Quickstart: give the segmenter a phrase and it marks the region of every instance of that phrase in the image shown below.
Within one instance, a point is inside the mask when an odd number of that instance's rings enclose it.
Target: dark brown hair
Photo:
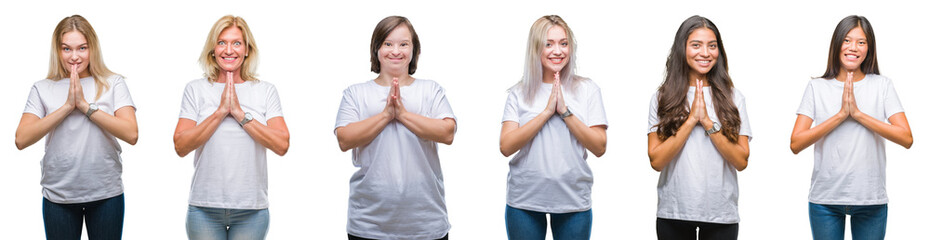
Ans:
[[[371,67],[371,72],[380,73],[380,61],[378,57],[378,52],[384,41],[393,30],[402,24],[406,26],[410,32],[413,45],[412,55],[408,70],[408,74],[414,74],[416,70],[418,57],[420,53],[420,44],[419,39],[412,25],[407,18],[400,16],[389,16],[380,21],[375,28],[372,35],[370,50],[371,58],[370,57]]]
[[[722,126],[722,132],[730,142],[737,142],[741,121],[738,110],[732,100],[733,84],[728,73],[728,63],[722,38],[717,28],[709,19],[695,15],[685,20],[680,26],[677,32],[666,63],[666,77],[658,91],[658,104],[657,111],[660,122],[656,125],[659,138],[664,140],[671,136],[676,135],[677,131],[687,119],[689,114],[687,94],[689,87],[688,73],[691,69],[687,62],[686,51],[687,39],[694,30],[702,28],[710,29],[715,34],[719,56],[715,65],[706,75],[708,84],[711,88],[713,105]]]
[[[857,27],[861,27],[866,36],[866,40],[868,48],[865,58],[859,68],[866,74],[879,74],[879,69],[876,54],[876,47],[875,38],[872,26],[864,16],[850,15],[841,20],[836,27],[832,37],[830,47],[828,59],[827,68],[824,74],[821,78],[828,79],[835,78],[840,71],[842,66],[840,56],[843,43],[847,34],[853,29]]]

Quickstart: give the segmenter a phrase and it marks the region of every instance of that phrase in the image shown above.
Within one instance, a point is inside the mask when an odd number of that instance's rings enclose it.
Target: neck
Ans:
[[[227,79],[227,71],[224,71],[220,70],[216,80],[216,82],[221,83],[226,83]],[[236,69],[238,70],[233,71],[233,83],[242,83],[245,81],[241,79],[240,73],[241,73],[240,69]]]
[[[861,80],[865,78],[865,73],[860,70],[862,69],[856,69],[853,73],[853,81],[856,82]],[[847,77],[848,72],[850,71],[846,69],[844,69],[837,73],[836,80],[845,82]]]
[[[704,82],[704,86],[708,86],[706,80],[707,80],[706,75],[707,74],[701,74],[694,71],[690,71],[688,75],[688,78],[689,86],[695,86],[695,79],[701,80],[706,82]]]
[[[405,86],[411,84],[415,79],[406,72],[400,73],[389,73],[383,70],[375,80],[376,83],[383,86],[390,86],[394,78],[398,78],[398,84],[401,86]]]

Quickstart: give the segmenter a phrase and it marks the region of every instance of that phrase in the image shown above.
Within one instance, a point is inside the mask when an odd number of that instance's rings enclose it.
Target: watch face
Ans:
[[[246,113],[244,117],[244,119],[249,120],[249,121],[253,119],[252,115],[250,113]]]

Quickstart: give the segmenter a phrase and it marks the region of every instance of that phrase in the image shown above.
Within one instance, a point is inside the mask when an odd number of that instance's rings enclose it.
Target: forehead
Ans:
[[[565,39],[566,34],[565,29],[558,25],[554,25],[548,29],[547,36],[548,40],[560,40]]]
[[[79,45],[86,44],[86,39],[83,34],[78,31],[71,31],[64,34],[63,33],[62,40],[62,44],[71,45]]]
[[[400,41],[406,40],[410,40],[411,38],[411,34],[408,27],[404,24],[400,24],[391,31],[388,35],[385,40]]]
[[[865,39],[866,37],[864,32],[862,28],[860,27],[856,27],[852,29],[846,34],[846,37],[851,38],[861,39]]]
[[[705,27],[701,27],[703,28],[698,28],[694,30],[690,35],[689,33],[688,42],[695,41],[708,42],[713,41],[717,41],[716,36],[713,31]]]
[[[230,26],[220,32],[219,38],[222,39],[241,39],[242,37],[242,32],[238,27],[234,26]]]

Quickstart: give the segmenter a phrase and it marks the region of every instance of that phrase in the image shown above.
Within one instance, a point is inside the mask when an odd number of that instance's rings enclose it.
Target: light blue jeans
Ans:
[[[269,213],[268,209],[229,209],[189,206],[186,222],[187,234],[189,239],[194,240],[246,240],[265,239],[269,226]]]
[[[505,220],[508,239],[515,240],[544,240],[546,236],[546,230],[547,224],[546,213],[514,208],[507,205],[505,211]],[[581,212],[559,213],[549,213],[551,221],[551,227],[554,240],[585,240],[590,239],[593,218],[591,209]]]
[[[840,240],[844,239],[846,215],[851,215],[851,232],[853,240],[879,240],[884,239],[887,221],[887,204],[875,205],[825,205],[809,203],[809,215],[812,232],[814,240]]]

